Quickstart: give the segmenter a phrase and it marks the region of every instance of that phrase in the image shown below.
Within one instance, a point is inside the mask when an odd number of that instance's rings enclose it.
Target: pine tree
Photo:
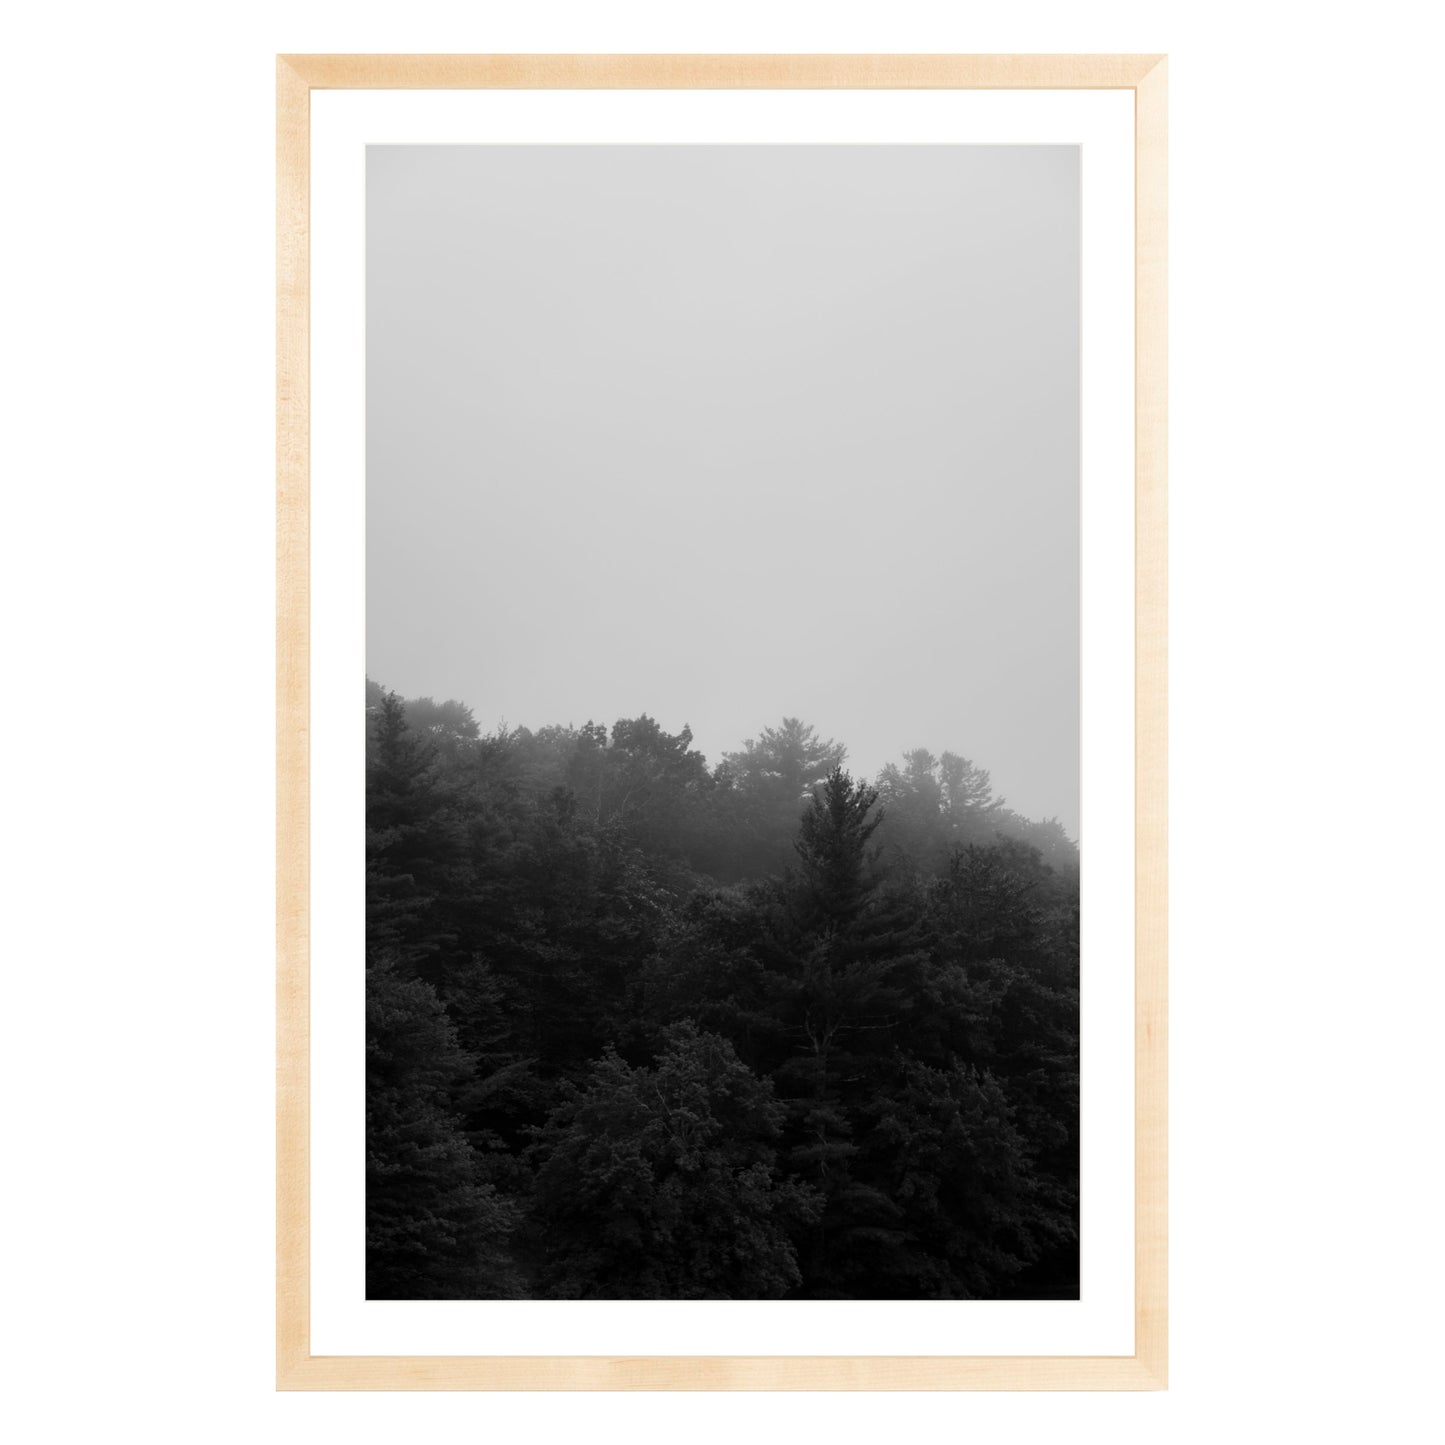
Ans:
[[[455,871],[463,856],[462,838],[453,796],[436,778],[436,745],[419,737],[409,725],[405,703],[396,693],[385,693],[372,719],[366,785],[367,940],[369,948],[419,959],[456,940],[446,915],[460,890]]]
[[[779,1063],[774,1076],[792,1104],[792,1166],[825,1195],[825,1209],[809,1240],[806,1271],[811,1295],[868,1295],[879,1275],[878,1260],[895,1250],[901,1241],[899,1207],[860,1164],[859,1135],[867,1102],[893,1071],[895,1055],[906,1040],[910,1015],[922,995],[928,959],[916,914],[906,898],[886,892],[880,858],[869,842],[880,823],[876,791],[833,768],[800,822],[795,848],[799,867],[782,889],[783,907],[768,947],[770,965],[791,985],[778,1003],[794,1039],[790,1055]]]
[[[794,717],[785,717],[778,728],[764,728],[757,739],[748,739],[740,751],[724,754],[720,772],[726,787],[732,789],[732,810],[735,820],[734,866],[739,876],[752,877],[780,873],[789,865],[800,817],[808,806],[814,790],[823,784],[831,770],[841,767],[847,750],[834,740],[820,738],[815,728]]]

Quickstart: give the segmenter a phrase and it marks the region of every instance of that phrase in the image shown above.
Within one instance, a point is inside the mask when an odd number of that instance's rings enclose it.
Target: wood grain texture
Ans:
[[[455,1390],[651,1392],[752,1391],[1128,1391],[1161,1389],[1163,1380],[1137,1356],[1105,1357],[801,1356],[481,1357],[313,1356],[297,1359],[278,1375],[278,1388],[296,1390]]]
[[[286,1379],[309,1354],[309,653],[309,88],[284,61],[277,67],[277,700],[277,989],[276,996],[277,1140],[277,1379]]]
[[[1164,1388],[1167,1381],[1167,1000],[1168,908],[1167,759],[1168,737],[1167,656],[1167,67],[1163,59],[1140,80],[1135,93],[1136,354],[1135,739],[1136,874],[1135,985],[1135,1158],[1136,1354]]]
[[[970,88],[1127,89],[1135,87],[1161,57],[1148,55],[290,55],[282,58],[311,89],[470,89],[474,88],[701,89],[887,89]]]
[[[780,1391],[1155,1390],[1167,1384],[1167,79],[1164,58],[1151,55],[1027,56],[379,56],[303,55],[277,58],[277,1387],[285,1390]],[[313,1356],[309,1347],[309,121],[311,89],[784,88],[1131,89],[1136,106],[1136,1345],[1130,1356],[455,1357]]]

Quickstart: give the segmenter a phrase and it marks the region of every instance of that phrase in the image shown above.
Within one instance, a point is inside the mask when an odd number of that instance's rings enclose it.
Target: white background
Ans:
[[[1131,1354],[1133,1350],[1133,99],[1123,92],[341,92],[312,96],[311,293],[312,495],[311,1347],[314,1354]],[[1081,934],[1081,1299],[1061,1302],[760,1302],[365,1301],[362,735],[356,721],[356,679],[365,671],[365,142],[1068,142],[1082,145],[1082,801],[1090,845],[1084,851]]]
[[[434,1439],[878,1436],[1105,1441],[1420,1438],[1438,1415],[1439,1228],[1436,1190],[1440,938],[1440,310],[1437,61],[1412,4],[1337,11],[1280,4],[817,4],[331,4],[31,6],[6,19],[4,245],[3,601],[6,625],[5,956],[7,1407],[24,1439]],[[1172,1390],[1156,1396],[696,1397],[274,1396],[271,1392],[271,1145],[272,53],[277,50],[1125,50],[1171,51],[1173,591]]]

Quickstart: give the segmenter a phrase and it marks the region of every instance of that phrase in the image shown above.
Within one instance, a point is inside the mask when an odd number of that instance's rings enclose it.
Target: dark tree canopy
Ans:
[[[744,1066],[727,1040],[683,1022],[667,1031],[655,1065],[631,1067],[612,1049],[597,1062],[582,1087],[569,1086],[537,1137],[536,1214],[549,1246],[540,1284],[549,1295],[627,1298],[779,1298],[802,1283],[790,1231],[817,1215],[818,1202],[809,1189],[777,1169],[775,1147],[785,1115],[770,1086]]]
[[[457,1044],[456,1031],[433,990],[415,978],[407,979],[389,962],[379,961],[367,969],[367,1288],[368,1298],[489,1298],[516,1294],[518,1283],[507,1247],[517,1211],[485,1178],[476,1151],[448,1104],[453,1091],[465,1082],[470,1061]]]
[[[1078,1290],[1078,850],[1056,822],[1023,820],[994,798],[987,773],[959,754],[914,749],[870,784],[845,772],[843,746],[789,717],[710,769],[686,726],[672,734],[651,716],[483,734],[462,703],[402,699],[367,681],[368,1292],[372,1297],[845,1298],[1074,1298]]]

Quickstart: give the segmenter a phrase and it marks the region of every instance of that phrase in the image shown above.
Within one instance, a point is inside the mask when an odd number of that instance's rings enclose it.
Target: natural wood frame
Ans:
[[[1147,1390],[1167,1387],[1167,72],[1165,57],[1152,55],[996,56],[892,55],[868,56],[734,55],[618,56],[309,55],[278,57],[277,74],[277,1386],[286,1390]],[[311,90],[375,88],[1125,89],[1134,91],[1136,182],[1136,797],[1135,1354],[1128,1356],[448,1357],[314,1356],[309,1345],[309,132]]]

